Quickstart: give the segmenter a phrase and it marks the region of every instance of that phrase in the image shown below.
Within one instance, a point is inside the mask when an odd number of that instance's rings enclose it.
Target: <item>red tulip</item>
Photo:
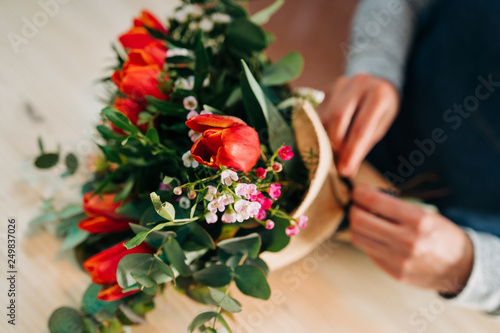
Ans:
[[[145,27],[158,31],[164,34],[168,33],[167,32],[166,28],[162,25],[154,15],[147,11],[142,11],[141,16],[134,19],[134,26],[128,31],[120,36],[119,39],[121,43],[125,48],[132,49],[144,49],[148,45],[158,40],[153,37],[148,31]]]
[[[92,281],[97,284],[108,285],[116,284],[117,280],[116,275],[118,264],[121,259],[127,255],[137,253],[154,253],[155,249],[143,242],[138,246],[128,250],[124,247],[122,243],[119,243],[89,258],[83,263],[83,267],[91,276]]]
[[[144,101],[146,96],[149,95],[165,101],[168,97],[159,90],[159,78],[163,68],[162,61],[155,56],[143,50],[133,50],[128,55],[128,59],[124,64],[122,70],[114,72],[112,76],[113,81],[121,92],[133,99],[139,101]],[[169,77],[163,76],[162,82],[167,81]]]
[[[123,289],[116,283],[109,287],[102,289],[98,294],[96,298],[103,301],[115,301],[128,296],[136,293],[140,291],[140,289],[134,290],[129,291],[125,293],[123,293]]]
[[[121,206],[122,202],[114,202],[115,194],[116,193],[100,194],[93,195],[93,191],[85,194],[83,200],[83,210],[89,217],[79,222],[78,227],[92,233],[106,233],[124,231],[130,229],[129,224],[131,222],[137,222],[129,218],[116,212],[116,209]]]
[[[135,125],[144,133],[148,130],[148,123],[144,124],[138,125],[139,117],[139,113],[145,109],[146,103],[140,103],[131,99],[127,98],[118,97],[114,99],[114,108],[119,111],[123,114]],[[112,128],[118,133],[125,134],[125,132],[117,127],[111,123]]]
[[[90,217],[79,222],[78,227],[91,233],[105,233],[125,231],[130,229],[129,222],[132,222],[128,220],[118,220],[112,219],[108,217],[102,216],[96,217]]]
[[[191,149],[191,153],[194,158],[198,162],[217,169],[221,166],[223,166],[247,172],[255,165],[259,158],[261,153],[260,144],[257,132],[240,119],[236,117],[207,114],[191,117],[185,124],[194,131],[202,133],[202,137],[197,140],[193,145]]]

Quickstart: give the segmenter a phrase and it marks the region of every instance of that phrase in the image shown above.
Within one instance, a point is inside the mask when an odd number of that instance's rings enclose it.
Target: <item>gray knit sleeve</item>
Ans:
[[[371,74],[389,80],[400,92],[403,85],[403,76],[407,57],[411,44],[419,12],[435,0],[361,0],[359,4],[353,20],[349,45],[343,45],[342,48],[347,57],[346,75],[350,76],[361,73]]]
[[[487,233],[477,232],[471,229],[464,229],[471,239],[474,247],[474,264],[469,278],[463,290],[456,297],[445,297],[451,304],[484,312],[493,315],[500,316],[500,238]]]

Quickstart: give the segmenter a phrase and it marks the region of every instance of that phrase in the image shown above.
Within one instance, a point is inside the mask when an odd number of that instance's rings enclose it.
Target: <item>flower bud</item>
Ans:
[[[177,195],[181,195],[182,193],[182,188],[180,187],[175,187],[173,190],[174,194]]]

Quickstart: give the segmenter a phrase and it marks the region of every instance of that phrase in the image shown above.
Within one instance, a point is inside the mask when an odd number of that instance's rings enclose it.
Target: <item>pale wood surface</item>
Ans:
[[[68,182],[57,181],[60,171],[36,172],[32,166],[32,159],[37,154],[36,137],[43,136],[48,151],[60,143],[65,151],[75,151],[82,159],[89,154],[93,124],[96,120],[100,105],[95,99],[93,80],[100,77],[112,58],[108,46],[110,41],[129,26],[131,17],[143,6],[163,15],[176,3],[168,0],[147,0],[68,1],[48,23],[14,53],[7,36],[8,32],[21,33],[23,16],[29,19],[41,9],[37,0],[3,0],[0,4],[0,150],[0,209],[1,213],[0,236],[0,332],[47,332],[46,323],[50,314],[56,307],[64,305],[77,306],[90,279],[65,257],[57,261],[59,244],[48,232],[31,238],[26,235],[27,223],[37,212],[41,197],[55,194],[58,198],[68,201],[77,200],[78,178]],[[500,324],[481,314],[448,306],[432,293],[397,283],[378,270],[362,253],[347,244],[329,241],[301,261],[272,273],[269,280],[274,294],[271,302],[263,302],[241,297],[245,311],[235,316],[238,327],[235,332],[264,332],[415,333],[480,332],[491,333],[500,331]],[[169,289],[164,296],[157,299],[157,307],[148,317],[150,326],[132,329],[134,333],[184,332],[189,321],[201,307]],[[15,328],[6,324],[6,226],[9,215],[18,219],[18,316]],[[333,1],[340,7],[331,16],[342,15],[353,6],[353,2]],[[311,9],[325,1],[307,1]],[[29,115],[27,104],[31,105],[35,117]],[[288,10],[292,10],[295,1],[288,1]],[[427,317],[419,314],[421,310],[428,311]],[[301,7],[307,17],[307,8]]]

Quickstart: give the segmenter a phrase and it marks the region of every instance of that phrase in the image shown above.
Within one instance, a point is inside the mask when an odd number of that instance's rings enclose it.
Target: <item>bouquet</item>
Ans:
[[[263,52],[274,38],[261,27],[284,1],[279,1],[252,16],[235,0],[185,0],[165,23],[146,10],[140,13],[129,30],[118,37],[120,43],[114,47],[117,61],[111,76],[103,80],[108,89],[107,106],[101,111],[102,121],[96,128],[100,136],[97,144],[101,152],[91,163],[92,176],[82,187],[83,203],[57,212],[48,208],[34,223],[48,221],[47,216],[56,217],[57,235],[63,239],[63,248],[74,250],[77,258],[92,280],[78,309],[63,307],[56,310],[49,320],[50,332],[99,332],[122,332],[126,326],[143,323],[145,314],[154,308],[154,297],[170,286],[210,308],[196,315],[187,331],[216,332],[218,325],[231,332],[226,318],[242,310],[240,303],[231,296],[231,284],[245,295],[268,300],[271,292],[266,279],[269,269],[260,256],[263,252],[278,252],[286,247],[291,238],[307,226],[308,217],[291,215],[306,193],[310,179],[308,166],[315,164],[317,159],[313,152],[298,152],[291,121],[292,111],[298,99],[286,83],[298,76],[302,67],[302,57],[294,51],[272,64]],[[40,168],[49,168],[57,164],[59,154],[45,152],[40,141],[41,152],[34,164]],[[69,177],[76,171],[77,157],[69,153],[66,157],[67,170],[63,176]]]

